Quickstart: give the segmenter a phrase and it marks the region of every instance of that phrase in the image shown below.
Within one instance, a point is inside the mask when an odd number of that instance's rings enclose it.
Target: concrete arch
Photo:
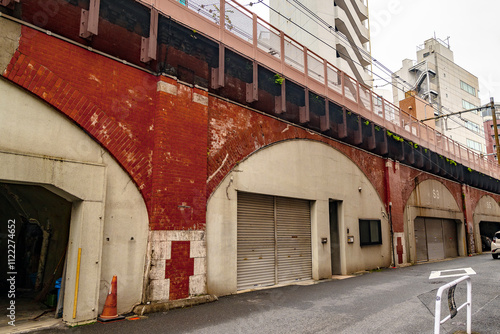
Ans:
[[[473,212],[474,235],[475,245],[477,244],[476,251],[480,251],[482,244],[480,228],[480,221],[494,222],[498,222],[500,226],[500,205],[496,202],[494,198],[488,195],[483,195],[479,200],[476,205]]]
[[[466,256],[466,244],[464,220],[463,212],[450,191],[444,184],[436,180],[425,180],[417,185],[409,197],[404,208],[404,220],[406,241],[403,243],[406,247],[404,254],[407,261],[412,263],[416,262],[416,247],[414,231],[414,220],[418,217],[428,217],[448,219],[453,220],[457,222],[458,244],[458,252],[459,256]]]
[[[0,130],[3,139],[0,145],[0,160],[3,166],[0,170],[0,182],[40,185],[71,202],[72,208],[67,256],[66,283],[63,320],[73,325],[94,320],[102,309],[112,276],[117,274],[119,295],[118,312],[127,312],[136,304],[141,302],[143,297],[144,271],[148,234],[148,216],[143,197],[129,176],[110,154],[81,129],[52,107],[4,79],[0,79],[0,96],[8,97],[0,109]],[[72,319],[76,274],[76,265],[79,247],[82,249],[76,318]]]
[[[325,143],[309,140],[287,140],[265,147],[238,164],[225,178],[214,191],[207,204],[207,284],[209,293],[220,295],[235,293],[237,281],[237,190],[276,196],[290,197],[310,200],[313,204],[311,208],[312,275],[313,279],[331,277],[330,246],[321,244],[321,238],[328,237],[330,232],[329,221],[329,199],[341,201],[339,218],[341,270],[343,274],[369,269],[388,266],[391,262],[390,227],[387,221],[383,203],[374,187],[356,164],[343,154]],[[381,221],[382,237],[382,245],[360,247],[359,241],[359,219],[377,219]],[[347,235],[354,235],[354,243],[347,243]]]

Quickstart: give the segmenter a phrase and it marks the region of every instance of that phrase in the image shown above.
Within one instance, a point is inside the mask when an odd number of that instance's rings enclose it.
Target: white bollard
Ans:
[[[435,313],[434,334],[440,334],[440,325],[452,318],[451,314],[446,317],[442,320],[440,319],[441,315],[441,296],[444,290],[455,287],[459,283],[465,280],[467,284],[467,301],[463,304],[456,308],[456,313],[465,306],[467,306],[467,333],[471,334],[471,317],[472,313],[471,306],[471,281],[469,276],[464,276],[460,278],[440,287],[437,292],[435,309]]]

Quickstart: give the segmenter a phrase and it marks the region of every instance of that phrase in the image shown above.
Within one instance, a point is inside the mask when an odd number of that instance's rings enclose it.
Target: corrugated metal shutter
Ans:
[[[447,219],[443,219],[443,228],[444,246],[445,250],[444,250],[446,258],[458,257],[458,252],[457,229],[457,224],[455,221]]]
[[[416,246],[416,258],[417,262],[422,261],[428,261],[427,248],[427,239],[425,227],[425,221],[422,217],[417,217],[414,221],[414,227]]]
[[[275,235],[274,198],[270,196],[238,192],[237,215],[237,286],[238,290],[245,289],[261,285],[271,285],[275,284]]]
[[[429,260],[435,260],[444,259],[444,252],[443,235],[442,220],[434,218],[425,218],[428,250],[428,256]]]
[[[309,201],[297,199],[276,197],[277,245],[278,283],[300,279],[311,278],[312,272],[311,233],[310,205]]]
[[[296,199],[269,196],[264,195],[238,192],[237,215],[237,286],[238,290],[307,278],[311,278],[312,274],[311,234],[310,205],[309,201]]]
[[[416,251],[417,261],[438,260],[458,256],[457,224],[454,220],[425,217],[427,218],[417,217],[414,221],[414,226],[416,246]]]

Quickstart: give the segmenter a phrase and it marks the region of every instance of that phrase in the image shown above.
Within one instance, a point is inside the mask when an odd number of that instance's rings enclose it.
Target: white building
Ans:
[[[427,101],[424,118],[428,118],[439,115],[448,114],[480,106],[480,100],[478,95],[479,87],[478,78],[461,67],[454,63],[454,57],[448,43],[438,39],[432,38],[425,41],[424,45],[417,47],[417,61],[407,59],[403,60],[401,69],[394,73],[393,80],[393,98],[396,105],[405,98],[405,93],[411,90],[415,91],[419,97]],[[480,153],[485,153],[485,143],[482,118],[480,113],[476,111],[443,118],[436,121],[436,129],[455,141]]]
[[[333,65],[365,85],[372,86],[371,74],[366,70],[371,64],[369,44],[368,9],[366,0],[354,0],[316,1],[310,0],[300,1],[270,0],[270,6],[278,12],[270,11],[270,23],[283,31],[292,38],[327,60]]]

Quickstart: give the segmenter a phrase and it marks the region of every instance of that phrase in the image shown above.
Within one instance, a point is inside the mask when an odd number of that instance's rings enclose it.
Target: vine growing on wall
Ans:
[[[221,12],[218,6],[214,4],[212,5],[215,9],[207,9],[210,14],[213,20],[218,24],[220,24],[220,12]],[[226,13],[234,13],[234,11],[232,10],[225,10],[225,18],[224,16],[225,22],[225,27],[230,31],[234,29],[234,26],[228,14]],[[203,3],[200,7],[204,9],[206,8],[206,7]]]
[[[284,80],[284,78],[277,73],[274,76],[274,83],[279,85],[283,85],[282,84]]]

